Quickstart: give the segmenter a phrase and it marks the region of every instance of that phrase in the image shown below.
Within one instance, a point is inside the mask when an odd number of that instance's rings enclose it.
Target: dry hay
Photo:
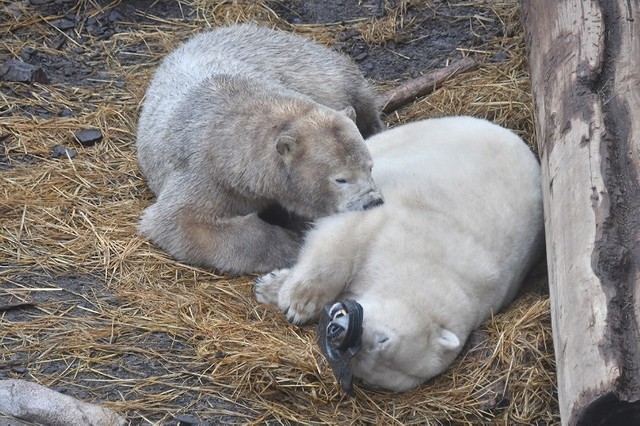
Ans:
[[[217,422],[437,424],[452,423],[549,424],[559,422],[548,298],[543,264],[539,266],[523,295],[505,312],[497,315],[470,339],[469,349],[446,373],[416,390],[400,395],[361,391],[352,400],[342,395],[315,345],[314,326],[299,328],[289,324],[275,308],[256,305],[252,292],[252,277],[229,278],[176,262],[135,234],[138,215],[153,199],[138,170],[134,153],[136,117],[149,77],[162,55],[193,33],[210,26],[253,20],[306,35],[321,43],[333,44],[342,29],[356,29],[371,44],[402,38],[401,28],[412,25],[402,14],[413,1],[389,2],[387,17],[326,25],[292,25],[279,18],[266,1],[177,1],[177,5],[190,11],[189,20],[151,15],[106,39],[89,37],[82,45],[84,61],[102,72],[81,84],[42,84],[0,83],[12,89],[0,92],[0,144],[5,150],[0,167],[0,305],[22,301],[36,301],[36,307],[0,313],[0,376],[30,379],[90,402],[98,402],[122,412],[135,424],[165,423],[184,413]],[[518,131],[534,147],[531,103],[517,1],[456,2],[490,9],[505,28],[505,36],[463,53],[475,56],[481,63],[479,70],[456,77],[433,94],[385,118],[389,125],[427,117],[463,114],[485,117]],[[62,50],[46,47],[61,32],[32,10],[28,2],[0,1],[1,51],[16,58],[25,46],[34,46],[49,55],[69,54],[81,47],[70,39]],[[105,139],[91,148],[73,143],[73,131],[86,127],[100,128]],[[74,148],[79,154],[73,159],[51,159],[51,148],[58,143]],[[120,2],[101,7],[91,0],[75,2],[75,10],[98,14]],[[56,113],[65,107],[75,113],[65,118]],[[399,82],[376,82],[383,91]],[[509,52],[503,61],[490,61],[494,55]],[[456,16],[481,23],[480,17]]]

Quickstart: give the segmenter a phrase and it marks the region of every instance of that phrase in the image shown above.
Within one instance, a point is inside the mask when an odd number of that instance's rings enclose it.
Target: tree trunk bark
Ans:
[[[638,330],[640,307],[640,18],[638,0],[521,0],[535,110],[538,145],[543,172],[544,205],[553,332],[558,378],[558,393],[562,425],[611,425],[640,424],[640,337]]]
[[[562,425],[615,425],[640,424],[640,336],[638,327],[640,311],[640,0],[521,0],[535,110],[538,147],[542,164],[547,253],[554,341],[558,378],[558,393]]]

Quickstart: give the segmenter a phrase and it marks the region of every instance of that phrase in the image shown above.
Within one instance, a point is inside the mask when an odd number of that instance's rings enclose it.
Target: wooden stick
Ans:
[[[13,303],[5,305],[0,305],[0,312],[2,312],[14,310],[19,309],[25,307],[31,307],[36,305],[36,303],[27,301],[28,302],[21,302]]]
[[[447,67],[430,71],[423,75],[405,82],[396,88],[387,93],[383,108],[383,113],[390,113],[411,102],[434,91],[441,86],[446,81],[455,75],[476,69],[478,64],[472,57],[465,57],[451,64]]]

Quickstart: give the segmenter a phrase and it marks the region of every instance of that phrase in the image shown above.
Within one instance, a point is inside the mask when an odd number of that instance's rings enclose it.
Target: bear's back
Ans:
[[[336,109],[341,109],[351,104],[353,98],[358,96],[360,91],[369,91],[363,85],[363,77],[356,66],[340,54],[324,46],[318,45],[300,36],[251,24],[235,25],[198,34],[169,54],[157,69],[147,93],[145,108],[152,110],[159,105],[166,107],[179,102],[195,86],[216,75],[224,75],[255,79],[271,86],[278,91],[285,87],[307,96],[324,105]]]
[[[463,290],[468,293],[477,293],[479,310],[498,309],[513,296],[524,275],[537,256],[543,227],[539,163],[527,145],[511,131],[483,120],[468,116],[425,120],[400,126],[370,138],[368,143],[374,162],[373,175],[385,198],[384,208],[393,209],[393,225],[388,232],[392,237],[383,242],[381,251],[394,251],[381,256],[390,260],[397,254],[411,257],[425,269],[445,265],[462,285],[476,286]],[[406,232],[401,248],[396,247],[393,237]],[[435,275],[433,268],[424,275]]]
[[[530,206],[537,206],[541,198],[540,179],[540,167],[534,155],[525,143],[511,131],[484,120],[468,117],[449,117],[421,121],[400,126],[368,139],[367,143],[374,161],[374,178],[388,197],[405,197],[401,202],[414,202],[423,201],[429,203],[435,198],[439,208],[449,210],[453,216],[458,210],[465,211],[475,210],[473,216],[488,224],[509,219],[520,214],[527,217]],[[480,203],[490,209],[477,210],[471,203]]]
[[[534,155],[518,136],[509,130],[484,120],[471,117],[447,117],[419,121],[402,125],[368,139],[367,144],[375,163],[375,177],[388,186],[398,184],[405,188],[407,180],[416,182],[415,188],[423,187],[415,180],[435,182],[447,189],[460,191],[485,192],[483,188],[492,189],[494,194],[503,191],[505,186],[524,185],[522,193],[531,191],[538,186],[540,172],[538,163]],[[464,188],[458,187],[459,182],[465,182]],[[493,180],[492,184],[487,184],[487,180]]]

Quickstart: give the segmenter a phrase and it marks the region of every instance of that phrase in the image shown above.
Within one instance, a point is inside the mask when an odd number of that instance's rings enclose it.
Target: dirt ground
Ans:
[[[333,44],[335,49],[351,56],[360,66],[367,77],[377,81],[394,81],[416,76],[426,70],[443,66],[449,61],[460,57],[465,50],[470,51],[491,39],[502,36],[503,26],[486,7],[474,7],[471,1],[434,1],[432,5],[409,7],[402,20],[412,23],[409,29],[398,33],[398,41],[390,41],[381,45],[368,44],[358,31],[342,31]],[[184,4],[171,1],[148,1],[136,0],[123,2],[97,1],[98,8],[90,6],[95,2],[87,2],[87,7],[70,11],[77,1],[57,1],[35,0],[28,3],[33,11],[61,31],[54,39],[44,41],[57,51],[68,45],[72,50],[66,55],[44,53],[32,47],[26,47],[20,54],[21,59],[31,64],[41,66],[52,83],[99,86],[105,84],[104,58],[94,54],[88,58],[83,43],[89,40],[93,42],[108,39],[115,34],[130,31],[138,25],[153,24],[150,16],[188,21],[194,16],[194,11]],[[290,0],[286,1],[267,1],[266,5],[282,19],[294,25],[319,24],[344,24],[374,17],[385,17],[385,7],[400,1],[365,1],[347,0],[303,1]],[[145,62],[144,57],[132,55],[122,64],[129,65]],[[112,84],[124,86],[125,82],[117,78],[108,78]],[[43,116],[53,112],[41,110],[33,113]],[[498,61],[505,58],[506,53],[493,58]],[[135,52],[118,52],[123,56]],[[21,30],[12,33],[19,38]],[[76,31],[80,36],[70,38]]]
[[[383,117],[389,125],[427,116],[461,113],[483,116],[514,128],[531,143],[533,137],[530,100],[511,100],[501,81],[516,79],[520,88],[526,67],[508,47],[496,48],[496,40],[518,39],[517,2],[445,0],[418,1],[294,0],[254,2],[228,2],[69,0],[0,1],[0,64],[15,58],[42,70],[44,80],[31,82],[0,82],[0,308],[0,364],[0,379],[19,378],[36,381],[77,398],[106,405],[123,413],[132,424],[321,423],[328,418],[351,423],[435,423],[442,424],[532,421],[538,425],[558,422],[544,265],[535,270],[526,293],[504,318],[478,333],[481,352],[470,352],[469,359],[479,356],[488,372],[483,387],[464,391],[474,397],[473,409],[438,405],[465,374],[461,369],[402,400],[362,392],[358,403],[346,401],[334,388],[328,368],[305,345],[313,341],[313,328],[296,330],[269,308],[256,307],[251,295],[251,277],[235,280],[174,262],[135,235],[135,223],[142,208],[153,200],[134,162],[135,119],[148,77],[161,57],[189,34],[205,28],[218,13],[225,13],[225,22],[242,21],[247,17],[299,32],[350,56],[382,92],[406,80],[465,56],[478,55],[483,66],[478,75],[458,80],[456,91],[443,91],[421,105]],[[508,359],[488,359],[493,348],[502,345],[508,324],[516,322],[532,334],[523,334],[509,351],[519,352],[527,369],[513,386]],[[495,83],[482,83],[485,91],[467,99],[456,95],[486,72],[498,75]],[[105,139],[87,147],[75,141],[72,132],[88,128],[99,129]],[[280,333],[288,339],[279,349],[261,349],[258,336]],[[235,330],[244,328],[243,321],[260,329],[251,342],[235,342]],[[97,231],[91,213],[96,208],[104,220]],[[228,315],[216,296],[235,304]],[[298,357],[311,365],[307,371],[294,368]],[[419,409],[413,401],[426,401],[429,393],[436,399]],[[101,169],[100,179],[82,174],[88,170]],[[270,357],[264,364],[251,366],[251,358]],[[323,407],[300,414],[298,405]],[[270,385],[263,385],[255,378],[269,375]],[[7,308],[18,301],[30,304],[13,310]],[[54,156],[54,146],[62,146],[62,158]],[[517,75],[510,75],[508,64],[516,63]],[[91,164],[67,161],[66,154]],[[164,318],[174,318],[177,325],[165,325]],[[207,341],[206,335],[218,335],[216,342]],[[498,9],[515,11],[500,15]]]

